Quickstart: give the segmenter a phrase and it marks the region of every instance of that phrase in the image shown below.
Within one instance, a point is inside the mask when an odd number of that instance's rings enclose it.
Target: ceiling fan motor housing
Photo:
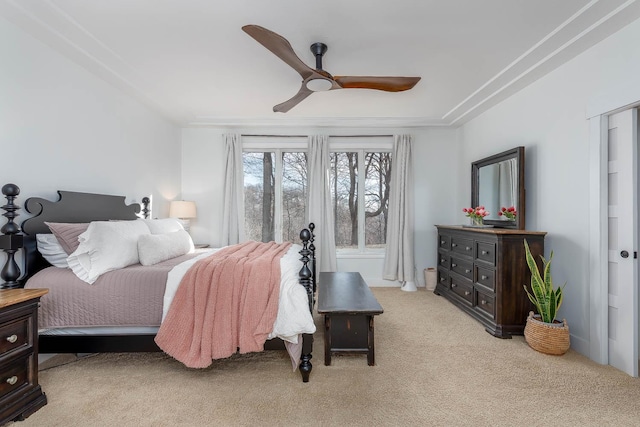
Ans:
[[[316,69],[320,70],[324,69],[322,67],[322,58],[325,53],[326,53],[327,49],[327,45],[323,43],[317,42],[313,44],[310,47],[311,52],[315,55],[316,61]]]

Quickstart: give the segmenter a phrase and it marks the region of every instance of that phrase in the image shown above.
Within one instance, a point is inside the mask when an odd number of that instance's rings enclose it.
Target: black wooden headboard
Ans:
[[[33,215],[22,223],[21,230],[15,226],[12,219],[19,215],[15,212],[20,208],[12,203],[19,193],[19,188],[13,184],[3,186],[3,191],[9,202],[1,208],[8,212],[4,215],[9,218],[8,227],[3,227],[1,239],[7,240],[8,244],[0,246],[9,255],[1,278],[6,282],[4,287],[21,287],[27,279],[37,272],[50,265],[38,252],[36,246],[36,233],[51,233],[45,222],[81,223],[95,221],[118,220],[132,220],[137,219],[142,207],[137,203],[126,205],[124,196],[118,196],[65,191],[58,191],[59,198],[56,202],[37,197],[26,199],[24,207],[27,212]],[[20,272],[12,257],[19,248],[23,248],[25,270],[23,276],[18,280]],[[149,198],[143,198],[144,207],[141,211],[146,215],[149,210],[148,204]],[[4,276],[4,271],[11,264],[9,268],[8,278]],[[4,229],[9,228],[10,233]]]

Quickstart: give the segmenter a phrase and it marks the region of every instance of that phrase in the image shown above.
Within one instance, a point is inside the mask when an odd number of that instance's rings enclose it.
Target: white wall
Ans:
[[[180,132],[177,127],[137,101],[124,94],[6,21],[0,17],[0,147],[3,162],[0,168],[0,186],[9,181],[20,186],[19,206],[30,196],[39,196],[57,200],[56,190],[65,190],[125,195],[128,202],[138,202],[146,195],[153,195],[154,216],[168,216],[168,200],[179,196],[181,187]],[[26,219],[24,213],[18,220]]]
[[[220,247],[222,231],[221,225],[223,216],[222,205],[225,167],[226,162],[222,137],[224,130],[207,128],[182,129],[182,195],[185,200],[192,200],[196,202],[197,210],[197,217],[191,221],[190,233],[196,243],[207,243],[214,247]]]
[[[546,255],[554,250],[553,271],[554,282],[560,285],[566,281],[565,302],[559,314],[566,318],[571,331],[572,347],[586,355],[589,351],[589,184],[589,130],[586,115],[587,108],[592,102],[622,84],[639,89],[640,84],[640,20],[630,25],[462,127],[462,147],[460,161],[462,191],[456,203],[460,209],[469,201],[466,196],[470,187],[470,162],[519,145],[526,146],[526,229],[548,231],[545,246]]]
[[[456,196],[458,185],[457,159],[459,155],[456,130],[441,128],[419,129],[298,129],[249,129],[191,128],[182,130],[182,193],[184,198],[196,201],[198,208],[198,218],[192,222],[191,234],[196,242],[203,242],[216,246],[220,244],[224,174],[224,152],[221,134],[229,132],[249,134],[303,135],[318,133],[333,135],[391,134],[406,133],[414,135],[413,153],[414,157],[416,228],[415,250],[417,275],[420,284],[424,284],[423,268],[436,265],[436,235],[434,224],[462,223],[462,214],[455,211]],[[392,282],[382,280],[382,259],[349,257],[338,259],[338,270],[343,271],[360,271],[370,285],[398,285]]]
[[[460,164],[457,160],[460,155],[460,147],[457,130],[448,128],[429,128],[418,131],[413,130],[414,138],[413,153],[415,205],[415,251],[417,275],[420,284],[424,286],[424,268],[437,266],[437,231],[434,225],[446,225],[463,224],[465,219],[461,209],[457,209],[457,200],[462,186],[460,182],[461,177]],[[470,203],[470,189],[466,194],[466,204]]]

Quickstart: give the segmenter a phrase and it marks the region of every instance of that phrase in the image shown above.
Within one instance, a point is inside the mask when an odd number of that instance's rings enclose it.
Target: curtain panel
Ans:
[[[245,240],[244,229],[244,186],[243,163],[243,155],[241,138],[241,134],[224,134],[223,138],[225,149],[226,163],[223,201],[222,246],[240,243]]]
[[[332,272],[337,270],[336,249],[334,231],[334,223],[330,185],[330,162],[328,137],[324,135],[309,136],[308,177],[308,192],[307,219],[316,225],[315,233],[316,237],[316,256],[318,264],[316,271],[327,271]]]
[[[402,289],[406,291],[413,291],[417,290],[415,283],[414,239],[413,178],[411,147],[412,149],[412,137],[408,135],[394,135],[392,174],[389,201],[389,215],[388,219],[386,248],[383,271],[383,279],[388,280],[396,280],[402,282]]]

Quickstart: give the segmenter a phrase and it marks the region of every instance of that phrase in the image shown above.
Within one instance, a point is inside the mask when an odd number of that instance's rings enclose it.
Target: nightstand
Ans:
[[[40,297],[48,292],[48,289],[8,289],[0,291],[0,425],[13,420],[23,420],[46,404],[47,399],[38,382],[38,341],[37,314]]]
[[[209,248],[210,245],[205,243],[200,243],[202,244],[194,244],[194,248],[196,249],[200,249]]]

